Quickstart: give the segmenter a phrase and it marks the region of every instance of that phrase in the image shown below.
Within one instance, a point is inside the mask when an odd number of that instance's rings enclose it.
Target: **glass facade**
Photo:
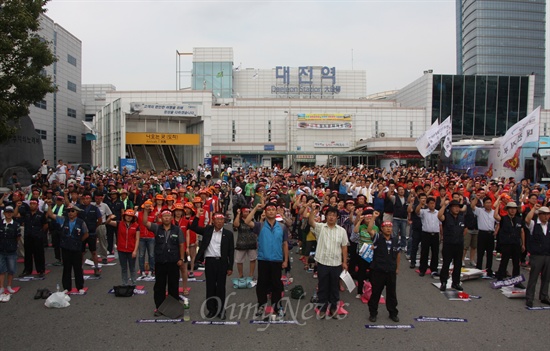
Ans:
[[[432,123],[436,120],[442,121],[450,115],[452,119],[453,131],[453,138],[472,137],[495,137],[504,135],[510,127],[528,114],[527,108],[529,76],[440,75],[433,75],[432,110]]]
[[[233,62],[193,62],[192,79],[192,90],[211,90],[216,97],[221,98],[231,98],[233,93],[233,78],[232,74],[233,66]]]
[[[545,52],[546,0],[457,0],[457,69],[459,74],[474,75],[502,75],[507,76],[528,75],[535,74],[534,106],[544,105],[545,87]]]

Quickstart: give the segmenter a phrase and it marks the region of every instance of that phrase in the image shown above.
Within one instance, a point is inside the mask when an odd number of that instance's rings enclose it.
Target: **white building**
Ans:
[[[431,124],[433,120],[452,113],[458,115],[458,96],[463,103],[456,120],[460,135],[494,135],[524,116],[533,109],[533,82],[531,76],[511,77],[440,76],[428,71],[419,79],[396,93],[366,97],[366,72],[362,70],[343,70],[329,66],[287,67],[283,65],[267,69],[235,68],[232,48],[194,48],[193,53],[193,66],[190,89],[175,91],[110,91],[105,94],[105,105],[96,114],[95,128],[98,136],[94,154],[94,163],[113,165],[126,158],[135,158],[140,169],[193,168],[202,163],[212,164],[215,168],[223,163],[238,166],[277,165],[297,167],[305,163],[386,165],[393,161],[400,163],[424,163],[416,148],[415,141]],[[476,100],[469,97],[472,78],[477,90],[471,90],[487,101],[497,98],[510,100],[506,108],[480,104],[470,106]],[[497,86],[519,87],[521,92],[514,93],[513,88],[505,95],[494,94],[492,83],[496,78]],[[474,125],[482,111],[494,125]],[[448,106],[443,104],[451,96],[455,96],[455,105]],[[460,84],[463,92],[451,88]],[[494,109],[493,118],[487,114]],[[501,116],[506,116],[502,125]]]
[[[81,41],[47,16],[41,15],[39,36],[50,43],[52,51],[58,61],[46,68],[44,73],[51,76],[54,84],[58,87],[56,92],[45,96],[44,100],[30,107],[30,116],[38,133],[41,137],[43,146],[44,157],[50,161],[50,165],[55,166],[58,159],[62,159],[66,162],[80,162],[87,158],[82,154],[83,146],[83,139],[82,134],[85,130],[83,125],[84,113],[81,96],[82,48]]]

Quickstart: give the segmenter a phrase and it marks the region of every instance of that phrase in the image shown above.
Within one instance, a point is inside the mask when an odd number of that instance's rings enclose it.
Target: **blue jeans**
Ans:
[[[121,267],[122,277],[122,285],[135,285],[136,279],[135,258],[132,258],[132,252],[124,252],[118,251],[119,259],[119,263]],[[128,284],[128,269],[129,267],[131,284]]]
[[[155,269],[154,250],[155,240],[154,238],[140,238],[139,247],[139,266],[142,273],[145,271],[145,255],[147,250],[148,255],[148,259],[150,270],[154,273]]]
[[[14,275],[16,271],[17,252],[12,253],[0,252],[0,274],[3,274],[7,272],[10,275]]]
[[[406,219],[402,219],[393,217],[393,237],[399,236],[400,238],[400,245],[401,249],[405,249],[407,246],[407,230],[408,220]]]

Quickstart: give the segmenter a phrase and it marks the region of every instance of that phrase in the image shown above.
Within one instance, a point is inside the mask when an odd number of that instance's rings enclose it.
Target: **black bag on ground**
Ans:
[[[114,293],[116,297],[130,297],[134,295],[134,289],[137,287],[134,285],[118,285],[120,286],[115,286],[113,287]]]

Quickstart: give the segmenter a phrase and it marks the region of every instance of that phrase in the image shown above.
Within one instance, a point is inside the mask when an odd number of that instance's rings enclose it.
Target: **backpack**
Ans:
[[[297,285],[290,291],[291,293],[291,298],[296,299],[303,299],[305,296],[306,295],[304,290],[302,286],[301,285]]]

